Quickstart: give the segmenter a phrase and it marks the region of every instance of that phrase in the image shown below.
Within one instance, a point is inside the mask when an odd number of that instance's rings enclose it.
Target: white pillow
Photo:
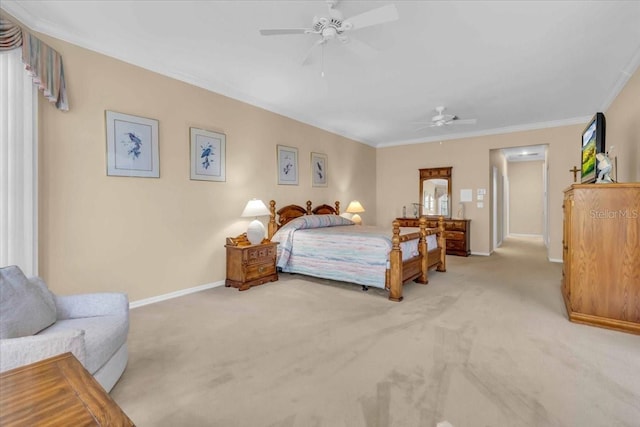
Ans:
[[[45,283],[39,278],[28,279],[17,266],[0,268],[0,339],[15,338],[33,335],[53,324],[56,320],[56,308],[53,295],[48,289]]]

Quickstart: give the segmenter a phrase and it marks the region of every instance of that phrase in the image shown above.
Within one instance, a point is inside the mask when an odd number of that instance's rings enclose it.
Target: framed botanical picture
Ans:
[[[107,161],[107,176],[159,177],[158,124],[157,120],[139,117],[106,110]]]
[[[226,136],[220,133],[194,128],[190,128],[190,133],[191,169],[190,176],[191,180],[222,181],[226,180],[225,166],[226,146]]]
[[[277,145],[278,182],[281,185],[298,185],[298,152],[297,148],[280,145]]]
[[[312,187],[327,187],[328,183],[327,178],[327,166],[328,158],[326,154],[316,153],[311,152],[311,157]]]

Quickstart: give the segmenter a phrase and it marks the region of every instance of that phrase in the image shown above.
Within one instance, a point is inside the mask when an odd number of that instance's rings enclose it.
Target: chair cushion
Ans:
[[[54,324],[37,335],[43,335],[57,332],[62,330],[75,329],[85,330],[84,340],[85,339],[86,358],[84,366],[92,375],[107,362],[126,341],[128,332],[128,318],[126,314],[121,315],[111,315],[81,318],[59,320]]]
[[[53,296],[43,281],[38,278],[28,279],[17,266],[0,268],[0,339],[15,338],[33,335],[54,323],[56,319],[56,308]]]

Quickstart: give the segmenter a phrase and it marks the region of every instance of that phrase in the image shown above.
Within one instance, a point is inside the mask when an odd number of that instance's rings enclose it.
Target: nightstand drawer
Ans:
[[[248,248],[246,255],[248,264],[268,263],[275,260],[277,251],[275,246],[270,246],[263,245],[259,246]]]
[[[251,280],[269,275],[276,273],[276,268],[275,264],[271,263],[260,264],[248,265],[246,268],[246,280]]]

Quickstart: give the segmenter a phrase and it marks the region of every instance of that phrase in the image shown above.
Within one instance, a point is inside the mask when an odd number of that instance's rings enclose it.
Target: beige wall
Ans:
[[[617,181],[622,182],[640,182],[640,69],[639,67],[605,113],[606,117],[606,149],[614,148],[612,155],[617,158]]]
[[[344,210],[351,199],[359,199],[367,210],[362,216],[365,222],[376,222],[375,149],[264,110],[48,37],[41,37],[63,55],[71,111],[64,114],[42,100],[39,110],[40,143],[39,198],[40,234],[39,251],[40,273],[57,293],[105,291],[125,291],[133,301],[224,280],[225,276],[225,238],[244,232],[250,220],[239,217],[249,198],[275,199],[280,207],[292,203],[303,205],[309,199],[317,204],[341,201]],[[159,120],[160,178],[106,177],[105,109]],[[190,126],[225,133],[227,139],[226,182],[190,181],[189,132]],[[279,186],[276,182],[276,144],[298,147],[299,153],[299,186]],[[312,151],[328,154],[328,188],[311,188],[310,155]]]
[[[509,189],[509,228],[510,234],[519,234],[542,235],[543,229],[543,161],[529,161],[525,162],[508,162]]]

